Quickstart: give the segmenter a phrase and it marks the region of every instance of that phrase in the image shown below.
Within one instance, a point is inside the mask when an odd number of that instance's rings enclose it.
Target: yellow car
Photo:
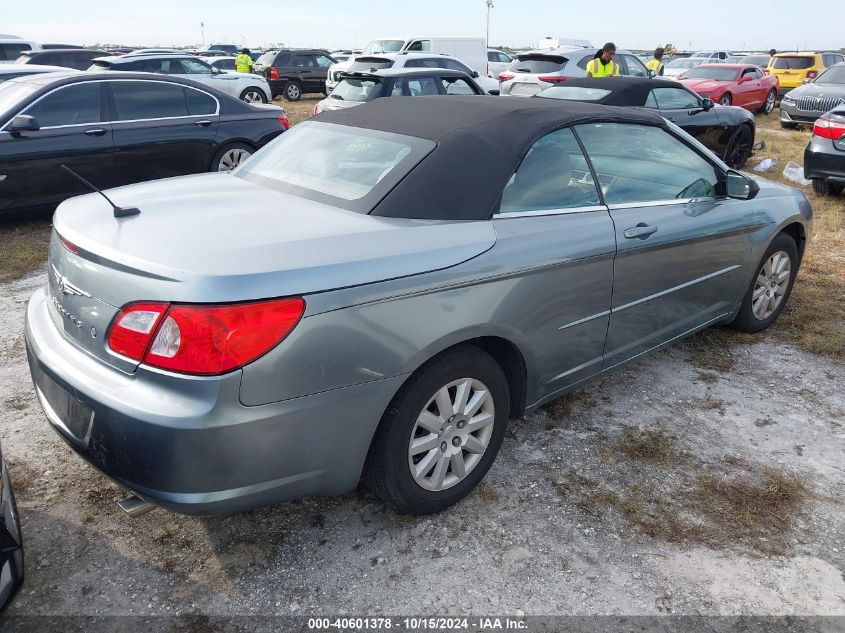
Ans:
[[[802,84],[806,80],[812,80],[827,68],[839,62],[845,61],[845,56],[839,53],[819,51],[813,52],[800,52],[778,53],[770,58],[767,70],[771,74],[776,76],[779,81],[779,97]]]

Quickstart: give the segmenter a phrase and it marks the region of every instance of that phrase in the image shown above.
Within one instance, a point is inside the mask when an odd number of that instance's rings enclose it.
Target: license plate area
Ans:
[[[41,376],[38,382],[37,387],[46,404],[52,410],[47,412],[49,420],[63,429],[66,433],[83,445],[87,445],[90,435],[94,416],[93,411],[90,407],[73,396],[45,374],[41,372]]]

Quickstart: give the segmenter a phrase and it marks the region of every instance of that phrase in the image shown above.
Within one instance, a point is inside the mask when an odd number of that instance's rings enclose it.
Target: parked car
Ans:
[[[794,53],[778,53],[771,58],[768,69],[770,74],[777,76],[779,80],[779,97],[800,86],[806,80],[813,80],[827,68],[845,61],[845,56],[835,52],[796,52]]]
[[[813,128],[813,134],[804,153],[804,170],[805,178],[812,180],[813,190],[822,195],[833,194],[841,194],[845,185],[845,103],[826,113],[815,121]]]
[[[283,111],[275,106],[252,106],[199,83],[167,76],[116,72],[98,74],[70,71],[21,77],[0,84],[0,194],[0,216],[54,205],[88,189],[57,167],[64,164],[103,188],[158,178],[209,171],[227,171],[285,130],[289,125]]]
[[[316,103],[312,114],[358,106],[381,97],[445,95],[484,95],[485,91],[465,72],[434,68],[389,68],[367,73],[346,73],[328,97]]]
[[[24,51],[33,50],[40,50],[41,46],[35,42],[24,40],[20,38],[12,36],[0,36],[0,64],[7,63],[11,63],[17,60]]]
[[[4,82],[18,77],[43,73],[48,72],[66,72],[70,69],[56,66],[44,66],[32,64],[21,65],[17,64],[2,64],[0,67],[0,85]]]
[[[224,53],[229,56],[237,56],[240,52],[243,46],[239,46],[232,44],[224,44],[219,43],[210,45],[208,50],[217,51],[225,52]]]
[[[329,67],[336,63],[335,59],[321,49],[282,49],[266,52],[255,61],[252,71],[264,77],[268,83],[273,97],[281,95],[288,101],[298,101],[305,93],[327,93],[325,84]]]
[[[647,108],[658,112],[669,121],[677,125],[726,162],[731,168],[742,168],[751,154],[756,130],[754,116],[745,109],[731,106],[714,106],[712,100],[701,97],[679,82],[657,78],[614,77],[571,80],[561,85],[544,90],[537,97],[594,103],[613,106]]]
[[[823,114],[845,103],[845,63],[839,63],[823,71],[818,77],[792,90],[788,94],[784,95],[780,103],[780,123],[783,128],[792,129],[804,124],[811,125]]]
[[[571,79],[585,77],[587,64],[596,56],[596,51],[592,49],[570,47],[543,51],[536,51],[517,55],[506,71],[498,75],[501,95],[532,96],[544,89]],[[617,50],[613,60],[620,65],[620,75],[648,77],[648,71],[643,62],[632,53],[624,50]]]
[[[344,72],[336,75],[336,79],[339,80],[349,74],[364,72],[373,72],[386,69],[415,68],[448,69],[467,74],[486,92],[497,95],[499,91],[499,82],[485,75],[481,75],[458,59],[444,54],[412,52],[401,52],[399,53],[388,53],[377,55],[361,55],[355,58],[346,68]]]
[[[451,37],[398,37],[394,38],[379,39],[371,41],[358,56],[377,56],[394,53],[425,53],[445,55],[460,61],[481,76],[488,75],[487,46],[483,38]],[[327,93],[332,90],[343,73],[352,70],[350,66],[352,60],[348,59],[330,67],[326,82]]]
[[[267,103],[272,100],[270,88],[266,80],[252,73],[226,73],[216,69],[207,62],[190,55],[155,54],[157,55],[107,57],[96,58],[89,70],[95,71],[146,72],[190,79],[221,91],[248,103]]]
[[[193,52],[192,54],[202,58],[225,57],[235,57],[224,50],[215,50],[207,49]]]
[[[787,302],[811,228],[811,205],[799,190],[731,171],[703,146],[654,112],[549,100],[441,96],[380,100],[301,123],[228,175],[206,175],[148,183],[108,191],[116,203],[140,208],[134,217],[116,220],[96,194],[63,202],[54,217],[47,284],[33,295],[26,310],[25,340],[36,394],[53,429],[83,458],[144,502],[187,514],[220,514],[307,495],[350,491],[363,476],[377,494],[401,511],[424,514],[442,510],[468,495],[496,458],[510,417],[517,418],[568,391],[717,322],[755,333],[772,325]]]
[[[690,57],[677,58],[665,63],[664,72],[664,76],[668,78],[676,78],[691,69],[705,63],[709,64],[718,62],[708,58]]]
[[[125,53],[125,56],[140,56],[164,54],[181,55],[188,54],[184,50],[172,48],[138,48]]]
[[[41,43],[41,49],[45,50],[54,49],[84,49],[84,46],[70,44],[56,43]]]
[[[7,606],[16,592],[22,584],[24,575],[23,560],[23,541],[20,523],[10,476],[0,448],[0,610]]]
[[[71,49],[49,49],[37,51],[24,51],[16,61],[19,64],[28,64],[49,65],[75,69],[78,70],[84,70],[90,67],[93,59],[105,55],[105,51],[90,49],[75,48]]]
[[[761,68],[755,65],[726,64],[703,64],[689,70],[678,78],[680,82],[700,95],[724,106],[734,105],[764,114],[770,114],[774,109],[777,97],[778,79],[774,76],[765,74]]]
[[[768,72],[767,70],[771,57],[768,53],[755,53],[742,56],[739,59],[736,63],[745,64],[756,65]]]
[[[511,56],[504,52],[496,49],[488,49],[487,52],[488,66],[486,74],[490,77],[497,78],[499,74],[507,69],[507,68],[513,60]]]
[[[213,68],[223,72],[237,72],[236,57],[222,56],[217,56],[208,58],[202,57],[199,58]]]
[[[694,52],[690,57],[703,58],[711,60],[719,60],[724,62],[734,54],[730,51],[724,50],[705,50]],[[707,63],[713,63],[712,61]]]

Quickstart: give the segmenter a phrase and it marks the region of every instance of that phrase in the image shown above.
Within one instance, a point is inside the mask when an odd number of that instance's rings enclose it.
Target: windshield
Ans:
[[[610,90],[588,87],[558,86],[545,89],[536,95],[539,97],[581,101],[598,101],[611,93]]]
[[[736,69],[730,68],[722,68],[704,67],[700,66],[691,69],[683,75],[683,79],[707,79],[719,81],[733,81],[736,77]]]
[[[0,84],[0,119],[4,118],[4,115],[13,112],[17,112],[22,106],[24,101],[28,101],[28,97],[34,93],[39,89],[40,85],[28,83],[23,80],[17,81],[7,81]]]
[[[813,82],[817,84],[845,84],[845,66],[836,66],[825,71]]]
[[[809,56],[805,56],[803,57],[775,57],[772,61],[771,68],[776,69],[789,69],[798,70],[810,68],[814,65],[814,58]]]
[[[556,72],[562,70],[567,61],[567,58],[555,55],[531,54],[520,55],[512,62],[508,68],[509,71],[524,73],[543,73]]]
[[[389,53],[400,52],[405,44],[404,40],[384,39],[386,40],[372,40],[362,52],[362,54]]]
[[[382,80],[373,78],[351,78],[347,77],[340,81],[331,93],[329,98],[347,101],[363,102],[368,101],[378,96],[380,86],[382,85]]]
[[[257,183],[335,206],[366,213],[421,160],[436,146],[432,141],[392,133],[314,121],[306,121],[286,132],[239,167],[233,174]]]
[[[665,66],[668,68],[692,68],[703,63],[703,60],[695,60],[687,58],[677,59],[670,62]]]

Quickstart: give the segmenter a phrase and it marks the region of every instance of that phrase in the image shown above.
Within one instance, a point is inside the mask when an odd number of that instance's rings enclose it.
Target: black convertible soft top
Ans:
[[[590,103],[617,106],[644,106],[651,90],[658,88],[679,88],[684,89],[683,85],[675,81],[663,79],[652,79],[636,77],[607,77],[603,78],[585,78],[568,80],[559,87],[564,90],[569,87],[586,87],[612,91],[607,95]],[[555,91],[560,88],[552,87],[542,92],[538,97],[555,99]]]
[[[407,176],[374,207],[372,215],[411,218],[460,220],[477,220],[490,218],[505,185],[515,171],[524,155],[536,140],[553,130],[577,123],[602,121],[639,123],[666,127],[665,121],[656,114],[645,111],[624,110],[596,104],[545,99],[491,96],[432,96],[428,97],[381,98],[354,108],[322,113],[315,120],[412,136],[434,141],[438,146]]]

